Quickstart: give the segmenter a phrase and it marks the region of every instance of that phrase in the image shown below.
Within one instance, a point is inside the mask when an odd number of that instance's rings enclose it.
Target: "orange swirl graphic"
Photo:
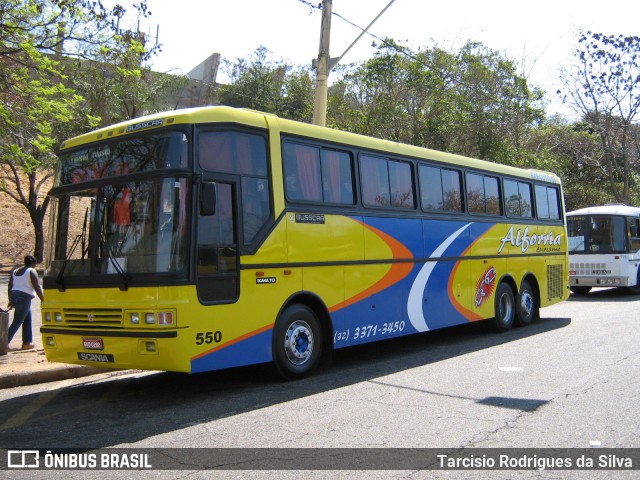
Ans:
[[[341,309],[354,304],[384,290],[405,278],[411,271],[413,267],[413,262],[411,261],[414,257],[408,248],[394,238],[382,231],[374,227],[355,220],[383,240],[391,250],[393,260],[407,260],[406,262],[392,263],[390,269],[385,276],[374,284],[363,291],[329,308],[330,313]]]

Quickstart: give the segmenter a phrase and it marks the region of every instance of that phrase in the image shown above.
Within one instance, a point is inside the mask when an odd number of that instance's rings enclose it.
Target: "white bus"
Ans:
[[[602,206],[595,206],[567,212],[567,222],[569,246],[570,272],[570,290],[576,294],[588,294],[593,287],[626,287],[636,293],[640,293],[640,208],[619,204],[609,204]]]

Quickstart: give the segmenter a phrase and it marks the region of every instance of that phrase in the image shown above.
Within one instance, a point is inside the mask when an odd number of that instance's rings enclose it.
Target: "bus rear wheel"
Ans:
[[[517,300],[515,321],[518,326],[527,326],[539,318],[539,305],[535,291],[527,280],[524,280],[521,285]]]
[[[322,337],[320,323],[314,312],[309,308],[303,305],[292,305],[283,311],[276,322],[273,340],[273,359],[276,370],[280,377],[289,380],[299,379],[308,375],[319,363],[322,350]]]
[[[491,319],[486,320],[488,329],[495,332],[507,332],[513,325],[515,320],[516,312],[515,296],[512,289],[508,284],[503,282],[497,287],[495,298],[495,317]]]

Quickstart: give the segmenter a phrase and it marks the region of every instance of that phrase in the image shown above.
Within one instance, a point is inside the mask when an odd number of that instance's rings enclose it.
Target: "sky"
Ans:
[[[517,62],[520,72],[530,83],[546,90],[550,101],[559,87],[559,69],[570,64],[579,29],[607,34],[640,35],[640,0],[539,0],[532,2],[513,0],[438,0],[395,0],[369,30],[376,37],[390,37],[413,49],[436,46],[454,52],[468,41],[477,41]],[[140,30],[159,41],[163,50],[152,62],[154,70],[180,74],[186,74],[213,53],[220,53],[223,59],[232,62],[238,58],[249,58],[259,46],[265,46],[271,53],[271,58],[295,65],[309,65],[318,54],[321,18],[321,10],[308,6],[321,4],[321,0],[183,0],[176,2],[165,0],[147,0],[152,16],[140,22]],[[330,55],[335,58],[341,56],[365,27],[389,4],[391,0],[333,0]],[[341,60],[342,64],[364,61],[373,55],[375,38],[365,34]],[[137,27],[137,19],[129,14],[121,23],[122,28]],[[108,0],[105,4],[119,3],[127,8],[132,0]],[[555,103],[548,108],[547,113],[562,112],[562,107]],[[224,68],[217,79],[224,82]]]

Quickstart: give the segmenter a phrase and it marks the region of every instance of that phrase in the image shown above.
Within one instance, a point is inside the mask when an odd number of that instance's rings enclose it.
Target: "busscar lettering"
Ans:
[[[163,117],[162,119],[150,120],[151,121],[142,122],[132,125],[126,127],[126,132],[130,132],[153,127],[162,126],[164,122]]]
[[[295,223],[321,224],[325,224],[325,216],[322,214],[305,214],[295,213]]]

